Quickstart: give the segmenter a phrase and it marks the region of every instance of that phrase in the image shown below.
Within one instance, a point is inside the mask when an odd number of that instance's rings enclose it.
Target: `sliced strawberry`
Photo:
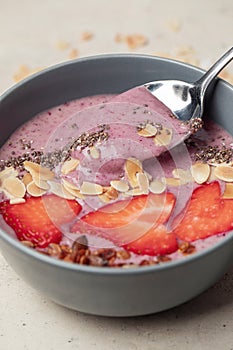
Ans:
[[[86,232],[106,238],[130,251],[140,254],[156,255],[170,253],[177,249],[177,243],[174,235],[167,232],[165,226],[161,225],[168,220],[175,203],[175,199],[174,195],[170,193],[157,195],[151,193],[147,195],[135,197],[129,201],[125,200],[110,204],[94,212],[89,213],[76,222],[72,229],[73,232]]]
[[[173,232],[181,239],[187,241],[193,241],[231,230],[233,227],[233,199],[222,199],[220,186],[218,182],[212,182],[212,183],[203,185],[194,190],[190,200],[183,212],[175,219]]]
[[[63,199],[55,195],[46,195],[38,198],[33,197],[27,198],[25,203],[12,205],[7,201],[0,203],[0,214],[2,214],[5,221],[15,232],[19,240],[27,240],[39,247],[43,248],[52,243],[59,243],[62,237],[61,226],[73,220],[80,211],[81,207],[76,201]]]

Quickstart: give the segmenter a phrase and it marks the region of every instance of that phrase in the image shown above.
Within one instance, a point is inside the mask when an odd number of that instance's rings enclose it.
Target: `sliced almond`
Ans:
[[[62,179],[62,183],[63,185],[66,190],[67,191],[72,195],[78,198],[83,199],[86,197],[84,195],[80,193],[80,188],[75,185],[64,179]]]
[[[25,186],[26,186],[33,181],[33,179],[30,173],[25,173],[22,179],[23,182]]]
[[[133,188],[138,187],[138,180],[136,174],[138,173],[142,173],[142,165],[140,161],[138,159],[134,158],[128,158],[125,164],[125,171],[128,178],[130,184]]]
[[[80,162],[79,159],[73,158],[71,157],[69,160],[65,161],[61,168],[61,173],[64,175],[66,175],[75,170],[78,166]]]
[[[125,181],[121,180],[112,180],[110,183],[112,188],[116,189],[119,192],[125,192],[129,190],[129,186]]]
[[[172,129],[168,128],[162,128],[162,130],[158,132],[154,138],[154,143],[157,145],[162,146],[166,146],[170,144],[172,140]]]
[[[150,183],[151,180],[152,181],[153,178],[152,175],[145,171],[144,170],[144,175],[145,173],[147,177]]]
[[[168,186],[174,187],[179,186],[181,186],[182,185],[182,181],[180,179],[176,178],[162,178],[162,182],[163,182]]]
[[[2,186],[5,190],[15,197],[19,198],[24,196],[26,192],[26,190],[25,186],[21,180],[16,177],[12,176],[11,176],[3,180]]]
[[[23,163],[25,168],[32,176],[34,179],[34,176],[39,175],[40,179],[45,181],[53,179],[55,175],[54,172],[47,168],[42,166],[39,164],[30,161],[26,161]]]
[[[80,188],[80,192],[85,195],[99,195],[103,193],[103,187],[100,185],[93,183],[84,181],[81,186]]]
[[[148,138],[146,137],[153,137],[157,134],[157,130],[158,131],[156,127],[148,123],[149,124],[146,124],[145,128],[142,129],[137,132],[138,135]]]
[[[145,194],[143,192],[140,188],[135,188],[133,189],[128,191],[122,194],[125,196],[136,196]]]
[[[27,201],[23,198],[11,198],[10,200],[10,204],[14,205],[12,204],[19,204],[24,203]]]
[[[2,181],[6,178],[10,176],[14,176],[14,177],[18,176],[18,172],[12,167],[7,167],[2,171],[0,173],[0,180]]]
[[[75,198],[71,193],[66,190],[64,186],[60,183],[55,181],[49,181],[50,188],[50,192],[62,198],[69,199],[73,199]]]
[[[146,174],[142,173],[137,173],[136,176],[138,181],[139,187],[144,194],[148,194],[149,192],[149,185],[148,176],[147,178]]]
[[[233,182],[233,167],[224,165],[220,165],[215,168],[215,175],[217,178],[226,182]]]
[[[49,190],[50,186],[49,186],[48,182],[42,179],[41,178],[39,174],[35,173],[33,177],[33,180],[37,186],[43,190]]]
[[[90,150],[90,154],[93,159],[99,159],[100,157],[100,150],[94,146],[93,146],[88,150]]]
[[[207,181],[210,182],[217,180],[218,180],[217,176],[215,175],[215,171],[216,167],[214,166],[210,166],[210,174]]]
[[[155,194],[159,194],[164,192],[166,188],[166,184],[163,182],[159,180],[153,180],[150,184],[149,188],[150,192],[154,193]]]
[[[33,180],[31,183],[27,184],[27,190],[28,194],[29,194],[34,197],[39,197],[46,193],[46,190],[44,190],[37,186],[34,182]]]
[[[108,187],[106,191],[105,189],[104,192],[100,195],[99,196],[99,197],[102,201],[106,203],[112,200],[114,200],[118,198],[118,192],[115,188],[111,187]]]
[[[226,199],[233,199],[233,183],[226,183],[225,185],[225,189],[222,197]]]
[[[194,163],[191,167],[191,173],[195,182],[199,184],[201,184],[207,181],[209,177],[210,173],[210,167],[207,163],[203,163],[198,161],[199,162]]]
[[[172,173],[174,177],[180,179],[180,181],[184,184],[188,183],[193,181],[192,175],[190,171],[188,170],[183,169],[179,168],[177,168],[173,170]]]

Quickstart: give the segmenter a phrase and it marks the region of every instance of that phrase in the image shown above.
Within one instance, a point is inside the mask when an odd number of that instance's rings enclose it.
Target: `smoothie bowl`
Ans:
[[[133,88],[149,81],[173,78],[192,82],[201,76],[202,71],[194,67],[170,60],[150,56],[134,55],[107,55],[81,59],[50,68],[27,79],[7,91],[0,99],[0,116],[2,123],[0,158],[0,246],[3,255],[16,272],[32,286],[56,302],[73,309],[98,315],[117,316],[132,316],[153,313],[176,306],[196,296],[217,281],[232,264],[233,232],[233,146],[231,117],[233,108],[233,87],[219,80],[212,95],[207,97],[204,124],[201,129],[192,123],[177,123],[167,108],[142,88]],[[177,142],[188,129],[190,136],[185,142]]]

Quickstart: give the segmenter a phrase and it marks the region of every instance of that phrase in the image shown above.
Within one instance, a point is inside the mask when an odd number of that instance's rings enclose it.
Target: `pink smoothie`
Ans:
[[[171,115],[171,111],[141,87],[117,96],[108,95],[87,97],[69,102],[41,113],[18,129],[14,133],[0,150],[1,171],[8,165],[15,165],[15,160],[24,154],[24,159],[33,160],[42,154],[46,156],[59,152],[59,159],[64,160],[68,146],[72,145],[71,156],[80,160],[79,170],[66,175],[65,179],[80,187],[84,181],[97,183],[103,186],[109,186],[111,180],[124,179],[124,163],[129,158],[136,158],[142,162],[144,170],[154,179],[171,178],[174,168],[189,169],[203,148],[209,146],[232,148],[232,137],[218,125],[210,122],[201,130],[189,138],[187,142],[183,142],[187,135],[191,134],[189,125],[181,123]],[[140,136],[136,131],[144,124],[160,125],[172,130],[172,142],[167,146],[156,145],[152,138]],[[175,216],[180,213],[185,206],[197,184],[189,182],[176,187],[168,185],[167,190],[176,196],[176,204],[172,214],[167,223],[168,229]],[[105,205],[98,196],[87,196],[83,199],[76,199],[82,206],[82,210],[77,219],[90,212],[100,209]],[[95,144],[101,156],[95,159],[90,155],[90,148],[77,141],[81,135],[98,135],[101,130],[100,137]],[[87,234],[90,249],[97,249],[109,247],[119,249],[116,245],[106,239]],[[192,243],[193,249],[198,251],[206,248],[216,243],[225,236],[225,232],[212,237]],[[70,232],[70,227],[66,226],[61,244],[70,245],[78,238],[80,234]],[[146,259],[153,260],[150,256],[131,254],[126,263],[139,264]],[[55,171],[57,178],[62,178],[60,162],[49,162],[50,167]],[[180,250],[169,255],[169,259],[177,259],[185,256]],[[1,217],[0,225],[12,235],[14,234]],[[116,201],[126,200],[124,196],[120,194]],[[5,195],[2,191],[0,200],[6,200]],[[48,158],[45,158],[45,166],[48,165]],[[25,170],[20,170],[22,175]]]

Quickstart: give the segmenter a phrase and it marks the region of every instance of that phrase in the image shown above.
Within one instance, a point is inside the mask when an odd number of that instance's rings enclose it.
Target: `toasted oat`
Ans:
[[[125,181],[121,180],[113,180],[110,182],[111,186],[112,187],[118,191],[119,192],[125,192],[129,190],[129,186]]]
[[[166,188],[166,184],[162,181],[158,180],[153,180],[150,184],[149,188],[150,192],[154,193],[155,194],[159,194],[164,192]]]
[[[154,138],[154,143],[157,145],[162,146],[166,146],[170,144],[172,140],[172,129],[168,128],[162,128],[162,130],[156,134],[156,136]]]
[[[158,131],[156,127],[148,123],[149,124],[146,124],[145,128],[138,130],[137,133],[138,135],[148,138],[148,137],[152,137],[156,136],[156,135]]]
[[[226,182],[233,182],[233,167],[224,165],[220,165],[215,168],[215,175],[217,178]]]
[[[148,176],[147,178],[146,174],[142,173],[137,173],[136,176],[139,186],[140,190],[144,193],[142,194],[148,194],[149,192],[149,185]]]
[[[69,199],[74,199],[75,197],[69,192],[66,189],[61,183],[54,181],[50,181],[48,182],[50,187],[50,192],[62,198]]]
[[[25,196],[26,190],[25,186],[23,183],[19,178],[12,176],[5,178],[2,183],[2,185],[3,189],[4,189],[13,196],[17,198],[21,198]]]
[[[226,199],[233,199],[233,183],[230,182],[225,184],[225,189],[222,197]]]
[[[201,184],[207,181],[209,177],[210,173],[210,167],[207,163],[203,163],[199,161],[198,161],[192,165],[190,170],[194,180],[196,183]]]
[[[43,189],[42,189],[36,185],[34,181],[33,181],[28,184],[27,185],[27,190],[28,194],[29,194],[34,197],[39,197],[46,193],[47,191]]]
[[[100,150],[94,146],[90,147],[90,154],[93,159],[99,159],[100,157]]]
[[[103,193],[103,187],[100,185],[93,183],[84,181],[81,186],[80,189],[81,194],[88,195],[99,195]]]
[[[75,170],[78,166],[80,162],[79,159],[78,159],[71,157],[70,159],[64,162],[61,168],[61,173],[64,175],[66,175]]]
[[[125,164],[125,171],[130,184],[133,188],[137,187],[139,186],[138,181],[136,174],[138,173],[142,173],[142,165],[140,161],[138,159],[134,158],[128,158]]]
[[[14,205],[12,204],[19,204],[24,203],[27,201],[23,198],[19,198],[15,197],[17,198],[11,198],[10,200],[10,204]]]

